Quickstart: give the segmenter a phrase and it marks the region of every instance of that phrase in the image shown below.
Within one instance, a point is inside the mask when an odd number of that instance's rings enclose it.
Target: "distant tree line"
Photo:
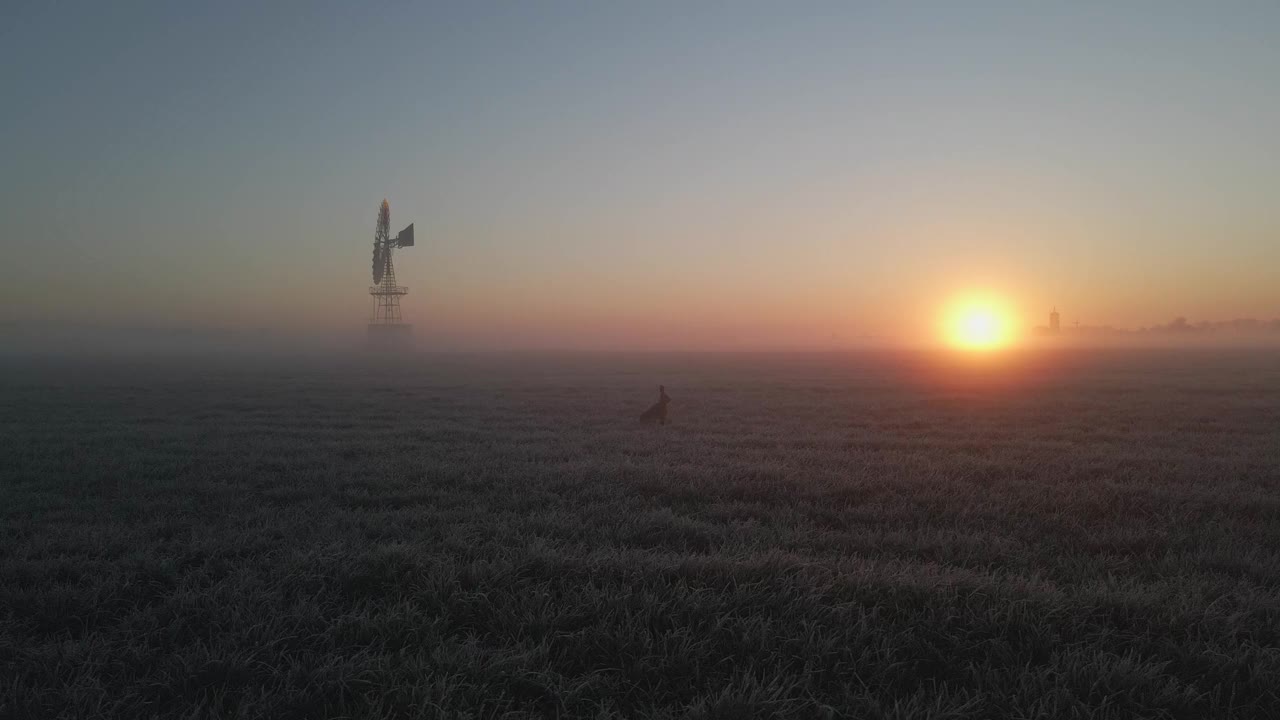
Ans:
[[[1110,325],[1099,326],[1074,324],[1061,328],[1064,333],[1087,335],[1144,336],[1160,336],[1207,335],[1211,334],[1265,336],[1280,334],[1280,317],[1269,321],[1250,318],[1242,318],[1225,321],[1204,321],[1192,322],[1180,315],[1167,323],[1141,327],[1137,329],[1118,328]],[[1044,326],[1038,326],[1032,330],[1037,334],[1051,334],[1050,329]]]
[[[1179,316],[1167,324],[1141,328],[1138,332],[1157,333],[1212,333],[1223,332],[1253,334],[1273,332],[1280,332],[1280,318],[1267,321],[1262,321],[1252,318],[1244,318],[1225,321],[1203,321],[1192,323],[1184,317]]]

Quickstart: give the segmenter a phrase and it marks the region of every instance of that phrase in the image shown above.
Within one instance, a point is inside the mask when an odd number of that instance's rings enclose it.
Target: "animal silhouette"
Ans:
[[[660,395],[657,403],[640,415],[640,422],[643,424],[651,424],[656,423],[664,426],[667,420],[668,406],[671,400],[665,391],[665,386],[659,385],[659,391]]]

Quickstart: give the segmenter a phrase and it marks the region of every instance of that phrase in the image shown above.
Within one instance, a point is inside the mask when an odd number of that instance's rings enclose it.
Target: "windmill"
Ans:
[[[408,292],[408,288],[396,284],[393,262],[393,249],[414,246],[414,224],[410,224],[393,239],[389,235],[390,219],[389,203],[384,198],[379,209],[375,230],[372,263],[372,275],[375,285],[368,290],[375,300],[373,317],[368,327],[370,340],[383,346],[406,342],[411,326],[402,322],[399,299]]]

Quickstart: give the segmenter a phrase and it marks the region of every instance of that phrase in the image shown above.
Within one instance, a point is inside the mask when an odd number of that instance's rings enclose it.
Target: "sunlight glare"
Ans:
[[[1009,321],[1006,314],[993,303],[987,302],[968,302],[958,304],[950,314],[948,322],[948,334],[953,345],[960,348],[972,350],[990,350],[1005,346],[1009,340]]]

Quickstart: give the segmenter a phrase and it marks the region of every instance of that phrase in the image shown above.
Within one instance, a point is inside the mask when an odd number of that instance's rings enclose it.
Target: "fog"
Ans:
[[[11,357],[183,357],[198,356],[255,357],[359,357],[383,353],[369,343],[363,324],[342,332],[285,332],[269,328],[151,326],[116,326],[92,324],[50,324],[13,322],[0,325],[0,355]],[[514,338],[508,343],[433,336],[428,328],[415,333],[399,350],[402,354],[435,353],[521,353],[544,354],[571,353],[700,353],[849,352],[905,349],[934,350],[947,348],[941,340],[919,341],[880,336],[833,337],[810,341],[783,342],[755,341],[750,333],[740,333],[736,342],[698,344],[687,339],[647,344],[587,340],[560,344],[539,344],[527,338]],[[1280,348],[1280,320],[1261,321],[1249,319],[1215,322],[1180,319],[1135,329],[1094,326],[1066,326],[1057,334],[1038,327],[1012,337],[1008,347],[988,352],[1051,351],[1057,349],[1114,348]]]
[[[0,326],[0,353],[7,356],[136,357],[206,355],[261,356],[349,354],[361,350],[363,336],[353,331],[349,336],[295,333],[284,333],[268,329],[153,327],[108,326],[85,324],[50,325],[31,323],[10,323]]]

